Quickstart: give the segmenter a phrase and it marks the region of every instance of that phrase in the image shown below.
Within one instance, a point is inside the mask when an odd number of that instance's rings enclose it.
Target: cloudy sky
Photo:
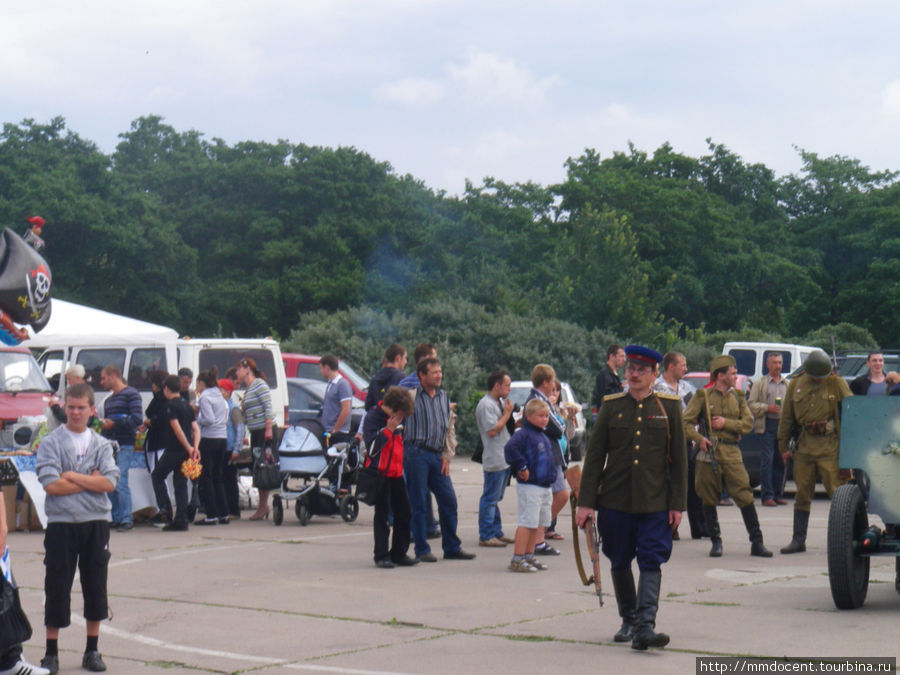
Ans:
[[[720,1],[496,0],[214,0],[40,1],[0,5],[0,123],[64,116],[70,129],[110,153],[133,119],[156,113],[181,132],[193,129],[228,142],[283,139],[313,145],[354,146],[437,189],[459,195],[467,178],[478,184],[484,177],[549,184],[564,178],[564,161],[590,147],[605,157],[631,143],[649,152],[668,140],[680,153],[704,154],[708,136],[752,162],[763,162],[781,175],[800,169],[794,145],[824,155],[854,156],[873,169],[900,169],[900,4],[893,0],[724,2]]]

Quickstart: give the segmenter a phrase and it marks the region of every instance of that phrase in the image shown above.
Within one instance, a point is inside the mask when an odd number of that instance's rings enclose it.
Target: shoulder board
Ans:
[[[625,396],[627,392],[618,392],[620,393],[610,394],[603,397],[603,402],[609,401],[621,398]]]
[[[676,395],[668,393],[660,392],[656,392],[656,396],[661,399],[666,400],[676,401],[680,401],[680,398]]]
[[[742,390],[738,389],[734,388],[736,389],[733,389],[734,393],[740,398],[745,398],[746,394],[747,393]]]

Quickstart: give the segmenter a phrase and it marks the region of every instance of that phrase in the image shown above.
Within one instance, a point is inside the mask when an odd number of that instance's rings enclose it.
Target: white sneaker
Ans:
[[[49,675],[50,671],[45,668],[33,665],[21,658],[12,668],[0,671],[0,675]]]

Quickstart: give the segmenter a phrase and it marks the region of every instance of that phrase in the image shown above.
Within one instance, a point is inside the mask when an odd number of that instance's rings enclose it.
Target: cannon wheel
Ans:
[[[866,598],[870,567],[870,558],[857,555],[854,545],[869,526],[865,502],[861,491],[856,485],[848,484],[837,488],[833,495],[829,513],[827,543],[828,566],[831,591],[835,605],[840,609],[854,609],[862,606]]]
[[[348,494],[341,499],[339,507],[340,514],[345,522],[350,523],[355,521],[359,512],[359,505],[355,496]]]
[[[309,522],[312,515],[308,506],[302,498],[296,500],[295,507],[295,512],[301,526],[306,526]]]
[[[276,526],[279,526],[283,523],[284,515],[283,501],[280,495],[274,495],[272,507],[273,515],[273,521]]]

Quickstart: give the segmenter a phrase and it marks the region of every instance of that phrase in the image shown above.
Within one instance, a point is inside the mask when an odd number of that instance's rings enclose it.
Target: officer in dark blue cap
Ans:
[[[626,377],[629,391],[605,397],[592,432],[579,491],[576,521],[581,527],[589,518],[596,517],[603,544],[602,551],[611,561],[612,578],[622,625],[614,640],[618,642],[631,641],[633,649],[641,650],[668,645],[669,635],[655,632],[661,579],[661,564],[669,559],[672,549],[672,532],[680,523],[682,511],[686,508],[687,462],[680,400],[675,396],[651,391],[663,354],[645,346],[629,345],[626,349]],[[636,592],[631,563],[636,557],[640,574]]]

